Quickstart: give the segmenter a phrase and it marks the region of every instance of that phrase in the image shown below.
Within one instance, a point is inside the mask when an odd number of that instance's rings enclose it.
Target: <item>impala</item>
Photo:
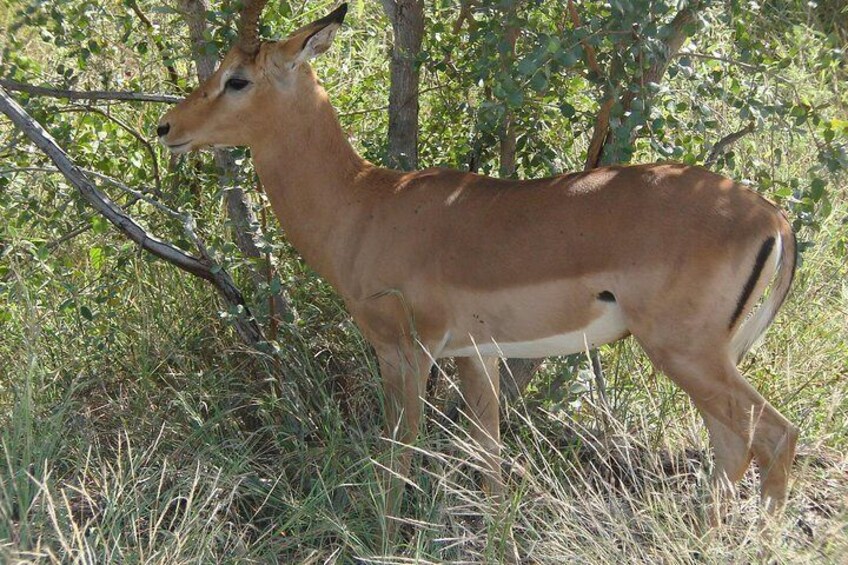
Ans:
[[[675,164],[611,167],[529,181],[502,180],[450,169],[404,172],[378,167],[362,159],[351,146],[308,61],[328,49],[346,14],[346,4],[278,42],[259,42],[258,19],[266,1],[247,1],[239,18],[239,39],[212,77],[162,118],[157,131],[162,143],[177,153],[208,146],[247,146],[272,206],[290,240],[310,266],[334,286],[377,355],[383,383],[387,434],[403,444],[413,443],[419,431],[426,377],[435,359],[454,356],[470,419],[470,432],[486,452],[484,487],[496,494],[502,489],[499,455],[498,357],[565,356],[633,335],[655,365],[689,394],[705,420],[714,450],[718,482],[732,489],[755,457],[760,468],[762,501],[772,512],[784,504],[798,431],[739,374],[736,364],[771,323],[789,291],[796,264],[796,239],[784,214],[756,192],[702,168]],[[411,450],[392,459],[393,473],[408,475]],[[398,480],[390,484],[390,499],[398,500]]]

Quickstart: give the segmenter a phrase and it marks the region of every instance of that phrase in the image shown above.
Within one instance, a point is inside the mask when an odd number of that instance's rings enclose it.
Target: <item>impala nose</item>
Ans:
[[[170,129],[170,125],[169,123],[165,123],[158,126],[156,130],[158,137],[162,137],[168,134],[168,133]]]

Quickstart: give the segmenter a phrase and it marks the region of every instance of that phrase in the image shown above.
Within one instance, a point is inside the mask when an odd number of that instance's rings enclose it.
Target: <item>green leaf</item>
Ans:
[[[826,186],[826,183],[823,179],[816,177],[811,182],[809,194],[813,201],[817,202],[821,199],[824,194],[824,190]]]
[[[574,106],[567,102],[562,102],[559,106],[559,108],[564,117],[570,119],[574,118],[576,114],[576,110]]]
[[[547,89],[549,83],[547,78],[544,72],[537,72],[533,77],[530,82],[531,88],[538,92],[542,92]]]
[[[275,276],[269,285],[269,291],[273,294],[279,294],[282,289],[282,285],[279,277]]]
[[[89,259],[91,264],[94,268],[99,270],[103,265],[105,261],[106,256],[106,252],[104,248],[98,246],[94,246],[89,249]]]
[[[79,308],[79,311],[83,318],[84,318],[89,321],[93,320],[93,314],[91,311],[87,306],[84,305]]]
[[[525,57],[518,63],[517,68],[518,73],[525,76],[529,76],[535,72],[539,67],[538,61],[534,52]]]
[[[790,186],[784,186],[779,187],[774,193],[776,197],[783,198],[787,198],[792,196],[792,190]]]
[[[521,107],[524,101],[524,96],[521,91],[516,89],[508,93],[506,100],[509,106],[516,108]]]
[[[90,221],[92,228],[93,233],[98,234],[102,234],[108,231],[109,227],[109,223],[106,219],[101,216],[93,216]]]

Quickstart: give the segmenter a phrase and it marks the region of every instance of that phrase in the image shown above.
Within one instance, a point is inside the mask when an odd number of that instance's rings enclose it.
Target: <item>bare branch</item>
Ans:
[[[0,87],[10,91],[24,92],[33,95],[67,99],[72,100],[103,100],[126,101],[149,102],[175,104],[182,100],[180,96],[122,91],[85,91],[61,89],[37,86],[6,79],[0,79]]]
[[[722,62],[727,64],[736,66],[747,71],[763,73],[786,85],[790,86],[794,91],[796,83],[788,78],[775,72],[771,69],[767,67],[744,62],[740,60],[720,55],[714,55],[690,51],[683,51],[675,54],[675,57],[682,58],[692,58]]]
[[[264,341],[262,331],[252,316],[242,295],[229,275],[207,255],[199,259],[172,245],[151,235],[119,206],[99,190],[79,167],[75,165],[42,126],[31,117],[8,94],[4,89],[0,87],[0,110],[43,151],[48,155],[65,177],[80,193],[90,205],[114,225],[126,236],[150,253],[196,276],[211,282],[229,305],[238,310],[235,326],[242,339],[250,345],[255,346]],[[193,230],[193,225],[186,225],[186,230]]]
[[[704,162],[704,165],[708,168],[712,166],[721,154],[725,151],[727,147],[734,143],[743,137],[755,131],[756,126],[754,122],[751,122],[740,130],[727,135],[720,139],[712,148],[708,156]]]
[[[600,163],[603,151],[609,131],[609,125],[611,110],[615,103],[615,95],[610,92],[602,103],[598,113],[589,146],[584,170],[589,170],[598,167]]]

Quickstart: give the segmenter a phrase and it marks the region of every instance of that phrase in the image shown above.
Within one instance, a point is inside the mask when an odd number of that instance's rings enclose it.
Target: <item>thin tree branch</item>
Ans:
[[[679,58],[687,58],[685,57],[707,60],[712,60],[731,64],[748,70],[757,71],[766,70],[759,66],[734,59],[722,56],[711,55],[697,52],[685,51],[674,54],[674,57]]]
[[[664,54],[657,58],[651,66],[639,79],[641,85],[660,82],[671,60],[680,49],[689,36],[687,29],[695,20],[697,13],[701,8],[700,2],[694,2],[679,11],[665,29],[666,38],[664,44]],[[632,98],[636,95],[631,93]]]
[[[707,54],[689,51],[683,51],[673,55],[677,58],[685,58],[685,57],[722,62],[727,64],[736,66],[747,71],[764,73],[780,82],[790,86],[794,89],[796,83],[766,67],[749,63],[725,56]]]
[[[603,74],[598,63],[596,53],[594,47],[584,38],[581,42],[587,57],[587,63],[591,71],[595,73],[599,78],[603,78]],[[579,15],[574,4],[573,0],[568,0],[568,11],[575,29],[581,27],[581,23]]]
[[[129,0],[129,6],[143,24],[157,48],[162,59],[163,64],[165,67],[170,81],[175,88],[179,88],[179,76],[172,62],[169,61],[169,49],[160,36],[156,32],[153,24],[140,9],[136,0]]]
[[[602,103],[597,115],[587,154],[584,170],[589,170],[597,167],[600,163],[604,146],[609,133],[609,127],[611,111],[616,101],[614,94],[610,92]]]
[[[4,89],[0,87],[0,110],[43,151],[48,155],[65,177],[80,193],[89,204],[129,238],[150,253],[196,276],[211,282],[229,305],[236,310],[235,327],[244,341],[254,347],[265,340],[262,331],[252,316],[242,295],[227,272],[214,262],[202,246],[198,247],[203,257],[198,258],[150,234],[120,207],[99,190],[79,167],[75,165],[42,126],[8,95]],[[193,224],[186,222],[184,226],[189,234],[193,235]]]
[[[154,180],[156,187],[155,193],[157,197],[161,197],[161,181],[160,172],[157,155],[152,145],[136,130],[121,120],[98,108],[91,106],[72,106],[58,110],[60,112],[92,112],[100,115],[111,121],[123,129],[135,138],[138,142],[142,144],[150,156],[153,170]]]
[[[734,143],[743,137],[755,131],[756,126],[754,122],[751,122],[740,130],[727,135],[720,139],[712,148],[708,156],[704,162],[704,166],[711,167],[728,146]]]
[[[58,247],[64,243],[73,239],[86,232],[93,227],[91,223],[83,223],[69,232],[53,240],[46,243],[45,246],[48,250],[52,250]]]
[[[183,99],[178,96],[160,94],[142,93],[126,91],[85,91],[61,89],[37,86],[8,79],[0,79],[0,87],[10,91],[15,91],[27,93],[33,95],[67,99],[72,100],[107,100],[149,102],[175,104]]]

